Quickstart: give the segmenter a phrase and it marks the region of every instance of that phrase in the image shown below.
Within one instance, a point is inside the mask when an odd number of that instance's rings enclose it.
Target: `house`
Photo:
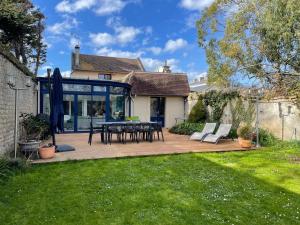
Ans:
[[[131,111],[134,115],[138,115],[142,121],[148,121],[148,120],[161,122],[163,126],[169,128],[175,125],[177,118],[186,118],[187,108],[187,97],[190,91],[188,84],[187,75],[182,73],[171,73],[148,72],[137,72],[133,71],[125,77],[124,81],[132,86],[131,91],[133,104],[131,106]]]
[[[72,63],[72,68],[71,77],[63,79],[65,121],[65,130],[72,132],[88,131],[91,122],[95,125],[101,121],[116,121],[125,120],[125,116],[138,116],[141,121],[159,121],[164,127],[169,128],[176,124],[176,118],[185,118],[186,114],[186,100],[189,94],[189,87],[187,75],[183,73],[172,73],[169,66],[165,64],[162,72],[146,72],[140,59],[134,59],[80,54],[78,45],[71,57]],[[40,113],[49,113],[49,94],[47,88],[47,78],[39,78],[40,86]]]
[[[119,81],[123,79],[126,75],[132,71],[141,71],[141,72],[145,71],[143,64],[139,58],[135,59],[123,58],[112,57],[92,55],[80,54],[80,48],[77,44],[73,53],[72,54],[71,65],[72,69],[71,76],[72,78],[98,80],[112,80]]]

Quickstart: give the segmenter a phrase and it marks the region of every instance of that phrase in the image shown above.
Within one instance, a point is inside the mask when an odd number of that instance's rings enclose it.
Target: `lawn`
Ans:
[[[275,147],[246,152],[225,153],[195,154],[117,159],[94,160],[77,162],[71,162],[32,166],[29,170],[11,177],[4,185],[0,186],[0,224],[26,224],[30,225],[41,224],[61,225],[68,224],[207,224],[300,224],[300,145],[294,144],[285,144]]]

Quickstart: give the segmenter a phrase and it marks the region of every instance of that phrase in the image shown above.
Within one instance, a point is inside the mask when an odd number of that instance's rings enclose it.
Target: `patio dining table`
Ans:
[[[155,125],[159,123],[157,122],[150,122],[132,121],[114,121],[110,122],[96,122],[95,124],[103,128],[104,132],[104,141],[103,139],[104,144],[107,144],[108,140],[108,129],[110,126],[127,125]]]

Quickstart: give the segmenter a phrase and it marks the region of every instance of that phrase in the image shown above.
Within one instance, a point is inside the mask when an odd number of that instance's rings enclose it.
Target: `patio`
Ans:
[[[164,129],[165,142],[159,141],[156,138],[152,143],[148,142],[133,143],[129,142],[126,144],[117,143],[115,140],[111,145],[105,145],[101,143],[99,134],[93,136],[93,142],[91,146],[87,143],[88,139],[88,133],[56,134],[57,144],[69,144],[75,147],[76,151],[57,153],[54,158],[46,160],[36,160],[32,163],[43,163],[64,161],[71,160],[99,159],[104,158],[117,158],[124,157],[145,156],[156,155],[175,154],[195,152],[218,152],[241,151],[250,150],[241,148],[237,142],[238,141],[226,140],[221,140],[218,144],[204,143],[197,141],[190,141],[189,136],[173,134]],[[116,139],[114,135],[114,140]]]

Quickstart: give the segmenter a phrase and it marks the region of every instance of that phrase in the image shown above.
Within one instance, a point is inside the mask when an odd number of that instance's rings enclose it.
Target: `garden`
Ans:
[[[1,173],[8,171],[0,186],[0,224],[15,224],[49,224],[53,225],[74,224],[250,224],[282,224],[299,224],[300,212],[300,144],[295,142],[278,144],[255,151],[222,153],[201,153],[149,157],[80,161],[73,161],[43,165],[33,165],[29,166],[19,161],[7,163],[1,161]]]
[[[229,119],[232,126],[231,130],[227,138],[233,139],[240,138],[256,142],[256,136],[254,123],[255,117],[255,108],[252,97],[248,95],[242,95],[236,91],[226,91],[228,92],[212,90],[203,94],[191,95],[190,98],[194,98],[196,102],[191,111],[186,122],[177,124],[169,130],[171,133],[183,135],[191,135],[195,132],[201,132],[206,122],[211,122],[219,124],[223,123],[225,107],[228,107],[230,112],[230,117]],[[270,146],[275,144],[278,140],[272,133],[267,130],[259,128],[259,143],[263,146]],[[217,130],[217,126],[215,130]]]

